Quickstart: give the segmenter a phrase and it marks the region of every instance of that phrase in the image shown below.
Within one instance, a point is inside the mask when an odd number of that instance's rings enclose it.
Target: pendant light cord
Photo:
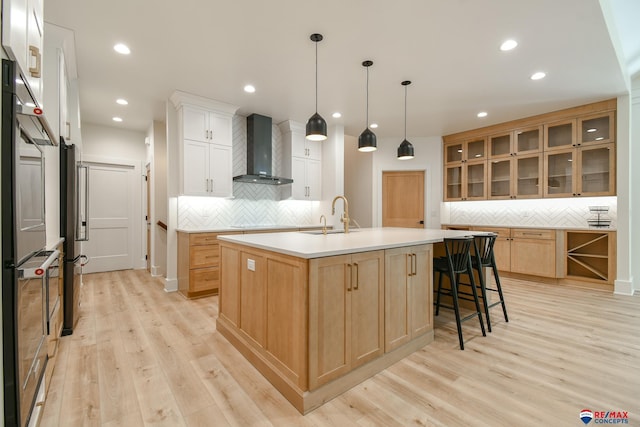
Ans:
[[[315,45],[315,75],[315,108],[317,114],[318,106],[317,108],[318,102],[318,43],[316,40]]]
[[[406,132],[407,126],[407,85],[405,85],[405,108],[404,127],[404,138],[406,141],[407,130]]]
[[[367,65],[366,70],[367,75],[366,84],[366,129],[370,128],[369,127],[368,113],[368,109],[369,89],[368,91],[369,83],[369,68]]]

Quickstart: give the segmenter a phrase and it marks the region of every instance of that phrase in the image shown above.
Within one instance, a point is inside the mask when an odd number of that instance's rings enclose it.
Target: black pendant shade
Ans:
[[[369,67],[374,64],[371,60],[366,60],[361,64],[367,69],[366,94],[366,128],[359,137],[358,142],[358,150],[362,152],[369,152],[377,150],[377,139],[375,134],[371,131],[369,127],[368,110],[368,100],[369,96],[368,92],[369,82]]]
[[[407,107],[407,86],[411,84],[411,81],[404,81],[401,83],[405,88],[405,106],[404,129],[404,139],[398,148],[397,152],[397,156],[398,160],[406,160],[414,158],[414,149],[412,144],[408,141],[406,137]]]
[[[306,125],[306,138],[310,140],[317,141],[322,141],[327,139],[327,123],[317,112],[311,116]]]
[[[318,114],[317,110],[318,88],[318,72],[317,49],[317,43],[323,40],[323,35],[315,33],[310,36],[310,38],[316,45],[315,60],[316,58],[315,67],[315,112],[308,121],[306,125],[306,138],[315,141],[322,141],[327,139],[327,125],[325,120]]]
[[[405,139],[400,145],[397,150],[397,158],[400,160],[405,160],[414,158],[414,150],[413,146],[409,141]]]
[[[358,150],[362,152],[369,152],[377,150],[377,142],[376,135],[368,128],[366,128],[359,137],[358,142]]]

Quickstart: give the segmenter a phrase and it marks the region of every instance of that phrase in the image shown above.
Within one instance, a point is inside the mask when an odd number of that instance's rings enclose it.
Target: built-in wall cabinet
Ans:
[[[180,195],[220,197],[231,197],[233,192],[232,145],[232,119],[237,107],[182,92],[176,91],[170,98],[177,110],[177,136],[179,140],[180,190]]]
[[[291,199],[316,201],[322,199],[322,143],[317,141],[310,141],[305,138],[305,129],[303,125],[289,121],[285,121],[279,125],[283,135],[283,168],[282,172],[283,176],[292,178],[293,182],[291,185]]]
[[[444,138],[444,201],[559,197],[602,196],[615,195],[615,119],[616,99],[605,101],[446,136]]]

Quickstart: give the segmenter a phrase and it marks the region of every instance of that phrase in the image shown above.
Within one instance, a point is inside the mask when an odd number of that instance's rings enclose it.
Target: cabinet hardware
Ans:
[[[356,277],[355,281],[355,285],[353,288],[354,290],[358,290],[359,282],[359,268],[358,263],[354,263],[353,266],[355,267]]]
[[[415,254],[412,254],[413,262],[413,276],[416,276],[417,274],[417,254],[413,253]]]
[[[350,292],[352,289],[351,278],[352,280],[352,264],[348,263],[347,266],[349,269],[349,274],[348,278],[349,278],[347,286],[347,292]]]
[[[36,63],[35,67],[30,67],[29,70],[30,75],[35,78],[40,78],[41,76],[41,57],[40,50],[37,46],[30,45],[29,47],[29,51],[31,56],[35,57],[36,61]]]

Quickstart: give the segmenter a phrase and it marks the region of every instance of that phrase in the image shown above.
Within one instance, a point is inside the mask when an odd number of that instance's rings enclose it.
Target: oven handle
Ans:
[[[77,193],[76,198],[76,241],[89,241],[89,198],[89,166],[78,162],[77,169],[76,189]],[[80,181],[81,171],[84,175],[84,198],[82,197],[81,180]]]

